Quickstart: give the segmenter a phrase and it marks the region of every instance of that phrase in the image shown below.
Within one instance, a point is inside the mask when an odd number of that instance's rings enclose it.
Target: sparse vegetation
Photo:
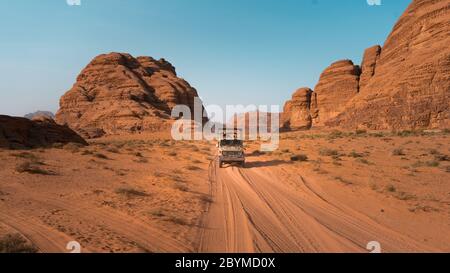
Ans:
[[[291,156],[291,161],[297,161],[304,162],[308,161],[308,156],[304,154],[301,154],[297,155]]]
[[[143,191],[136,189],[128,187],[122,187],[124,188],[119,188],[115,190],[116,194],[123,195],[129,198],[138,197],[145,197],[149,196],[149,194]]]
[[[321,150],[320,148],[319,154],[322,156],[339,156],[339,152],[336,150],[331,149],[327,148],[322,148]]]
[[[450,161],[450,157],[448,155],[436,154],[435,155],[435,160],[438,161],[442,161],[440,162],[446,161]]]
[[[353,150],[349,155],[349,157],[357,158],[361,158],[364,157],[364,154],[358,153],[357,152]]]
[[[28,152],[19,152],[21,153],[17,153],[11,154],[11,156],[19,158],[27,159],[31,160],[36,161],[39,159],[35,154]]]
[[[173,152],[170,152],[166,155],[170,156],[175,157],[177,156],[177,153],[172,151]]]
[[[414,195],[403,192],[398,192],[395,196],[397,199],[405,201],[409,200],[413,200],[416,199],[416,195],[415,197]]]
[[[63,148],[66,150],[67,150],[73,153],[78,153],[83,146],[84,145],[82,145],[78,143],[68,143],[66,144],[65,144]]]
[[[109,157],[101,153],[96,153],[93,155],[97,158],[106,160],[110,158]]]
[[[80,154],[83,155],[92,155],[95,153],[93,151],[89,150],[85,150]]]
[[[370,165],[370,163],[367,159],[363,158],[358,158],[356,161],[363,164]]]
[[[349,185],[354,184],[352,182],[345,179],[339,176],[334,178],[336,179],[336,180],[346,185]]]
[[[174,184],[174,188],[183,192],[188,192],[189,190],[188,186],[182,183],[177,182],[177,183]]]
[[[147,159],[143,157],[138,157],[138,158],[133,161],[135,162],[140,163],[144,163],[142,164],[147,163],[148,163],[148,159]]]
[[[150,210],[149,213],[152,216],[159,218],[161,218],[161,220],[167,221],[180,225],[189,225],[189,223],[187,221],[180,217],[168,211],[164,210],[161,208],[157,208]]]
[[[396,189],[394,185],[390,184],[386,186],[386,191],[391,192],[391,193],[396,192]]]
[[[196,171],[201,170],[201,168],[197,166],[192,165],[188,165],[187,167],[186,165],[186,169],[192,171]]]
[[[209,195],[203,194],[199,196],[199,199],[205,203],[213,203],[213,198]]]
[[[36,174],[43,175],[54,175],[57,173],[43,169],[35,162],[27,161],[28,162],[23,162],[17,165],[15,169],[17,172],[22,173]]]
[[[108,152],[117,154],[121,152],[116,148],[114,147],[110,147],[106,149],[107,152],[108,150]]]
[[[395,148],[392,152],[392,155],[395,156],[405,156],[405,154],[403,150],[404,149],[398,148],[396,150]]]
[[[0,253],[34,253],[38,252],[38,251],[37,247],[36,247],[23,238],[20,234],[8,234],[0,238]]]

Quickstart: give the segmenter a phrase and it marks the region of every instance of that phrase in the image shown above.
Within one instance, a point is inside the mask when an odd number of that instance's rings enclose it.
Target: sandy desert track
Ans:
[[[247,253],[260,252],[266,253],[275,252],[370,252],[366,249],[368,242],[375,241],[380,242],[383,252],[417,252],[426,250],[434,251],[412,239],[381,225],[370,218],[351,208],[347,207],[331,196],[327,196],[319,187],[300,174],[293,176],[282,169],[262,166],[245,168],[229,167],[220,169],[216,163],[211,163],[210,172],[214,202],[211,206],[205,221],[206,227],[202,235],[200,252],[243,252]],[[282,179],[292,180],[284,184]],[[295,188],[288,186],[294,184]]]

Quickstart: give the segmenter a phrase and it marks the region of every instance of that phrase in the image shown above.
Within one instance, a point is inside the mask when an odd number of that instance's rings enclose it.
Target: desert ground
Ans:
[[[66,247],[70,241],[80,242],[82,252],[312,252],[370,252],[365,248],[370,241],[379,241],[383,252],[450,252],[450,152],[449,131],[354,132],[316,130],[282,133],[280,147],[276,152],[259,152],[260,142],[253,141],[246,142],[247,165],[244,169],[234,166],[217,167],[215,142],[199,141],[172,141],[170,136],[161,133],[111,137],[92,140],[87,147],[71,144],[28,150],[0,150],[0,252],[71,252]]]

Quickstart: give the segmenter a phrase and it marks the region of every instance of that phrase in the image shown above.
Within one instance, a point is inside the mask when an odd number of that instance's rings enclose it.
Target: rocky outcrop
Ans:
[[[54,120],[55,116],[52,112],[48,111],[35,111],[37,112],[26,114],[24,117],[31,120],[36,117],[42,117],[40,116],[48,117]]]
[[[321,75],[319,81],[314,90],[317,98],[317,113],[314,119],[314,124],[319,125],[323,125],[328,120],[335,117],[344,110],[345,106],[359,91],[359,80],[361,72],[360,67],[353,64],[352,60],[342,60],[334,63],[326,69]]]
[[[60,99],[60,108],[56,115],[57,123],[66,124],[86,138],[91,138],[110,134],[135,133],[146,131],[158,131],[169,126],[171,110],[175,105],[187,105],[194,114],[194,98],[198,96],[197,91],[184,80],[178,77],[174,67],[164,59],[156,60],[150,57],[141,57],[135,58],[128,54],[120,53],[111,53],[98,56],[92,60],[77,78],[76,84]]]
[[[375,72],[376,65],[381,53],[381,47],[378,45],[372,47],[365,50],[361,67],[361,74],[359,84],[359,88],[360,90],[364,88],[368,83],[373,76],[374,76]]]
[[[375,73],[368,81],[364,81],[359,94],[353,98],[339,116],[326,124],[333,126],[340,126],[346,128],[397,129],[450,128],[450,46],[450,0],[414,0],[397,23],[386,41],[376,64]]]
[[[316,94],[309,88],[299,88],[293,95],[291,100],[287,101],[284,107],[282,118],[282,127],[287,129],[288,128],[294,130],[306,130],[311,128],[313,119],[317,117],[317,110],[316,106],[317,102]]]
[[[414,0],[395,26],[382,48],[378,46],[371,47],[365,51],[361,67],[355,66],[351,60],[339,61],[333,64],[323,72],[312,96],[316,97],[309,108],[305,105],[301,106],[299,113],[307,113],[309,109],[317,109],[312,111],[313,125],[339,127],[350,129],[360,128],[377,130],[384,129],[419,129],[450,128],[450,46],[450,0]],[[291,115],[292,102],[288,102],[285,107],[284,123],[288,128]],[[308,116],[302,116],[308,120]]]
[[[27,118],[13,117],[0,115],[0,148],[11,148],[16,149],[29,148],[44,147],[49,146],[55,143],[78,143],[83,145],[87,145],[86,141],[71,129],[65,126],[58,125],[50,117],[41,116],[33,120],[25,119]]]

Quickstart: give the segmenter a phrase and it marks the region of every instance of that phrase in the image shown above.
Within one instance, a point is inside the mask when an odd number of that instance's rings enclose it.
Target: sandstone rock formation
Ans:
[[[54,120],[55,116],[52,112],[48,111],[35,111],[37,112],[30,113],[25,115],[24,117],[31,120],[36,117],[42,116],[49,117]]]
[[[342,60],[334,63],[326,69],[321,75],[319,81],[314,90],[317,97],[317,114],[314,119],[314,124],[319,125],[323,125],[328,120],[335,117],[343,111],[347,102],[357,94],[359,90],[359,80],[361,72],[359,66],[354,65],[352,61],[348,60]]]
[[[316,94],[309,88],[299,88],[293,95],[291,100],[287,101],[284,107],[282,118],[282,128],[288,128],[294,130],[303,130],[310,129],[312,125],[313,118],[317,118],[317,99]]]
[[[135,133],[145,131],[156,131],[169,126],[171,110],[174,106],[180,104],[188,106],[194,114],[194,98],[198,96],[197,91],[184,80],[178,77],[173,66],[164,59],[156,60],[150,57],[141,57],[135,58],[128,54],[120,53],[111,53],[98,56],[91,61],[78,77],[76,83],[60,100],[60,108],[56,116],[57,123],[66,124],[86,138],[99,137],[106,134]]]
[[[366,50],[364,54],[362,63],[361,68],[361,73],[359,85],[359,90],[363,89],[374,75],[375,74],[375,70],[376,64],[380,56],[381,52],[381,46],[377,45],[366,49]]]
[[[369,48],[365,51],[361,67],[355,66],[351,60],[339,61],[333,64],[323,72],[313,94],[318,99],[311,101],[317,105],[300,104],[297,108],[300,114],[313,110],[313,125],[337,126],[350,129],[360,128],[371,129],[417,129],[450,128],[450,46],[450,0],[414,0],[395,26],[383,47],[377,46]],[[291,117],[291,102],[287,102],[285,109],[284,119]],[[299,126],[290,126],[294,129]],[[308,119],[307,114],[304,118]]]
[[[339,126],[348,128],[391,129],[449,128],[450,124],[450,6],[450,0],[414,0],[396,24],[384,45],[375,67],[375,74],[369,79],[365,76],[360,93],[352,99],[341,115],[326,124],[332,126]],[[369,57],[367,63],[373,63],[374,56]]]
[[[57,125],[51,118],[42,116],[33,120],[31,120],[24,118],[0,115],[0,147],[3,148],[17,148],[15,149],[28,148],[44,147],[56,143],[78,143],[83,145],[87,145],[86,141],[69,128],[65,126]]]

